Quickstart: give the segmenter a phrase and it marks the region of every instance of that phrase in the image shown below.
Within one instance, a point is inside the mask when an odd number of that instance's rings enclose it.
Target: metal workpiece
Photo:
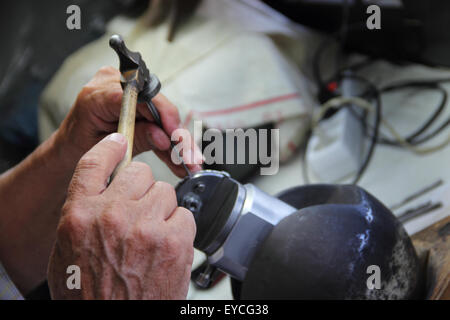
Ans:
[[[419,268],[418,259],[411,242],[402,225],[386,207],[363,189],[353,185],[310,185],[292,188],[283,192],[275,197],[267,194],[251,184],[242,185],[224,172],[212,171],[201,171],[183,180],[176,188],[178,204],[191,210],[198,226],[194,246],[206,254],[209,265],[197,280],[197,286],[206,287],[210,284],[214,271],[218,269],[231,275],[234,298],[255,299],[395,299],[417,298],[420,293]],[[368,270],[380,269],[379,289],[373,290],[368,286]]]
[[[366,191],[354,185],[307,185],[288,189],[277,195],[280,200],[297,208],[297,211],[285,218],[276,225],[259,248],[253,258],[239,292],[241,299],[418,299],[421,291],[419,262],[413,246],[402,225],[386,207]],[[371,287],[374,273],[373,269],[379,270],[378,287]]]

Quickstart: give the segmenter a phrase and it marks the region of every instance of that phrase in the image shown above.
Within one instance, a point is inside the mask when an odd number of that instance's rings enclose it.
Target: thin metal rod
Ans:
[[[178,158],[186,172],[189,177],[193,176],[192,175],[191,171],[188,168],[186,164],[181,156],[179,151],[174,142],[172,140],[171,142],[171,148],[176,151],[174,152],[176,153]]]
[[[158,126],[159,127],[164,130],[160,116],[160,115],[156,107],[151,100],[147,101],[145,101],[152,115],[155,122]],[[171,144],[171,149],[174,149],[176,154],[188,176],[191,177],[192,175],[191,171],[188,168],[186,164],[180,154],[180,153],[175,144],[169,137]]]
[[[410,209],[397,216],[398,220],[403,223],[404,223],[412,219],[435,210],[442,208],[443,204],[440,202],[436,203],[428,202],[426,203],[421,205],[416,208],[412,209]]]
[[[390,207],[391,210],[395,210],[412,201],[427,193],[443,184],[443,181],[440,179],[432,184],[414,193],[406,198],[400,202]]]

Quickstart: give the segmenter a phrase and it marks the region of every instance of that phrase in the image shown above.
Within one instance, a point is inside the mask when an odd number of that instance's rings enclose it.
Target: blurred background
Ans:
[[[2,114],[0,125],[0,160],[2,171],[18,162],[38,145],[37,124],[37,110],[39,95],[66,57],[84,45],[98,38],[105,33],[107,23],[116,16],[121,15],[138,18],[149,6],[149,0],[136,0],[60,1],[46,0],[38,1],[16,0],[18,1],[2,1],[0,5],[2,41],[2,49],[0,53],[0,103]],[[450,66],[450,34],[442,31],[448,29],[450,22],[448,18],[450,3],[444,0],[421,1],[409,0],[377,1],[329,0],[266,0],[265,3],[297,23],[328,33],[333,34],[343,26],[343,17],[350,24],[364,21],[367,3],[380,3],[383,8],[382,30],[375,32],[369,32],[363,28],[349,32],[346,36],[344,47],[345,51],[359,52],[375,57],[382,57],[400,63],[411,61],[433,65]],[[66,8],[72,4],[78,4],[82,10],[82,30],[77,32],[64,28],[67,17]],[[349,13],[344,12],[348,1]]]
[[[270,194],[304,183],[356,183],[372,193],[402,218],[409,233],[413,233],[448,215],[450,167],[448,92],[450,79],[450,5],[447,0],[388,0],[374,1],[352,0],[117,0],[47,0],[35,1],[18,0],[0,2],[2,40],[0,61],[0,173],[21,161],[55,130],[66,115],[81,87],[104,65],[119,66],[117,58],[108,45],[108,38],[115,33],[122,34],[130,49],[141,52],[148,66],[161,80],[163,93],[178,106],[184,126],[192,131],[194,120],[201,120],[205,129],[251,128],[280,130],[280,140],[275,142],[268,135],[266,143],[278,143],[280,171],[275,176],[260,176],[258,168],[264,164],[210,165],[206,168],[225,170],[241,182],[251,181]],[[179,181],[150,153],[138,157],[150,164],[159,179],[175,184]],[[68,30],[66,8],[74,3],[81,8],[81,30]],[[191,290],[190,298],[230,298],[229,285],[223,282],[213,293]],[[371,15],[366,9],[374,3],[380,8],[380,29],[370,30],[366,24]]]

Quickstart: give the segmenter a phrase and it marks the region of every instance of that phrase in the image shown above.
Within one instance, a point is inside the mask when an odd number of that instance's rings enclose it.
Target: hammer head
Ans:
[[[110,39],[109,43],[111,48],[115,50],[120,60],[120,65],[119,69],[122,75],[121,82],[123,87],[131,83],[135,85],[139,93],[139,100],[143,102],[154,97],[159,92],[161,84],[155,75],[150,73],[139,52],[132,52],[127,48],[123,39],[120,35],[113,35]]]

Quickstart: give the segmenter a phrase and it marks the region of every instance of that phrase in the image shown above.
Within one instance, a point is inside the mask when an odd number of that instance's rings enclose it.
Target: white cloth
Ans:
[[[257,1],[222,0],[218,1],[204,1],[196,14],[176,35],[174,42],[166,42],[167,23],[153,29],[144,28],[141,20],[136,21],[119,17],[110,22],[107,33],[99,39],[89,44],[69,57],[54,77],[42,95],[39,112],[40,139],[44,140],[57,128],[68,112],[82,86],[89,81],[98,69],[104,65],[119,66],[115,52],[108,45],[108,38],[115,33],[120,33],[125,39],[128,47],[141,53],[153,73],[157,74],[162,83],[162,92],[178,107],[184,125],[192,130],[193,120],[202,120],[207,127],[224,128],[246,128],[274,121],[280,129],[280,161],[288,159],[292,152],[299,144],[305,128],[304,122],[312,107],[310,84],[301,71],[309,65],[311,51],[318,38],[315,34],[290,22],[285,18]],[[150,163],[157,178],[175,184],[178,180],[151,152],[139,156],[139,160]]]

